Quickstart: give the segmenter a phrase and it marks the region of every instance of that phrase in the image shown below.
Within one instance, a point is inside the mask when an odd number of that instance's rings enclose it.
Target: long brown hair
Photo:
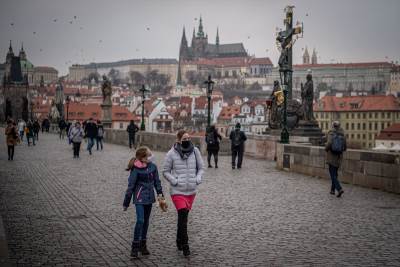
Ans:
[[[183,129],[179,130],[177,133],[177,138],[179,142],[181,139],[182,139],[183,135],[187,133],[187,131]]]
[[[136,159],[138,160],[142,160],[142,159],[147,157],[149,153],[150,149],[149,148],[145,146],[141,146],[136,150],[135,157],[131,158],[126,169],[124,170],[128,171],[132,170],[134,167],[134,163]]]

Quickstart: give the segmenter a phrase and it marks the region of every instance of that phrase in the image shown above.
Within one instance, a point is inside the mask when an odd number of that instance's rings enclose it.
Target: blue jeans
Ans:
[[[149,223],[150,213],[151,215],[152,204],[147,204],[145,205],[141,204],[137,204],[135,205],[136,209],[136,222],[134,230],[134,241],[146,240]]]
[[[342,188],[338,179],[338,167],[333,166],[329,164],[329,171],[332,183],[331,187],[331,191],[335,191],[335,189],[339,192],[340,190],[341,192]]]
[[[88,141],[87,150],[91,153],[92,148],[94,145],[94,138],[92,137],[88,137]]]
[[[99,143],[102,151],[103,149],[103,140],[102,142],[103,138],[104,137],[98,137],[97,136],[96,141],[97,150],[99,150]]]
[[[19,134],[21,141],[23,141],[24,131],[20,131]]]

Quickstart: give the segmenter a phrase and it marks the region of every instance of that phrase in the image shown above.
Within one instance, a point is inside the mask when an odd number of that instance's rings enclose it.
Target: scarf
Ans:
[[[176,143],[174,146],[175,151],[177,151],[181,158],[184,160],[188,159],[190,155],[194,150],[194,146],[193,143],[190,143],[190,146],[187,148],[183,148],[180,143]]]

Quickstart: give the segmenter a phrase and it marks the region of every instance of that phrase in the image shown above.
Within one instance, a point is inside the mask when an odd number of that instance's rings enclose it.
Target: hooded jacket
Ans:
[[[133,204],[141,204],[145,205],[154,203],[156,200],[154,192],[154,187],[158,194],[163,194],[162,189],[161,183],[159,177],[157,166],[153,163],[150,162],[144,165],[137,161],[139,160],[135,160],[134,166],[130,173],[128,180],[128,187],[126,191],[123,206],[128,207],[131,200],[132,199]]]
[[[202,176],[204,172],[203,162],[201,154],[198,148],[194,147],[191,153],[187,154],[182,154],[182,151],[180,149],[180,144],[177,143],[172,147],[166,155],[164,162],[163,171],[163,175],[166,180],[170,183],[170,195],[178,195],[176,194],[184,195],[192,195],[197,193],[197,187],[202,181]]]

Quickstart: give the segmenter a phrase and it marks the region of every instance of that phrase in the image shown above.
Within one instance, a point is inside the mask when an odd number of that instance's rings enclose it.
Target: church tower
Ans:
[[[307,46],[306,45],[305,51],[303,55],[303,64],[310,64],[310,58]]]
[[[315,49],[314,47],[311,61],[313,62],[311,62],[314,66],[314,64],[318,64],[317,59],[317,54]]]
[[[199,25],[197,35],[194,39],[194,44],[192,39],[193,46],[192,44],[193,57],[195,58],[199,58],[206,57],[206,50],[208,43],[208,35],[205,35],[203,28],[202,22],[202,18],[200,15]]]
[[[183,59],[184,60],[185,60],[189,59],[189,54],[188,45],[185,33],[185,27],[183,27],[183,32],[181,40],[180,48],[179,53],[179,60]]]
[[[23,43],[22,43],[20,52],[19,53],[20,60],[27,60],[27,57],[23,47]]]

